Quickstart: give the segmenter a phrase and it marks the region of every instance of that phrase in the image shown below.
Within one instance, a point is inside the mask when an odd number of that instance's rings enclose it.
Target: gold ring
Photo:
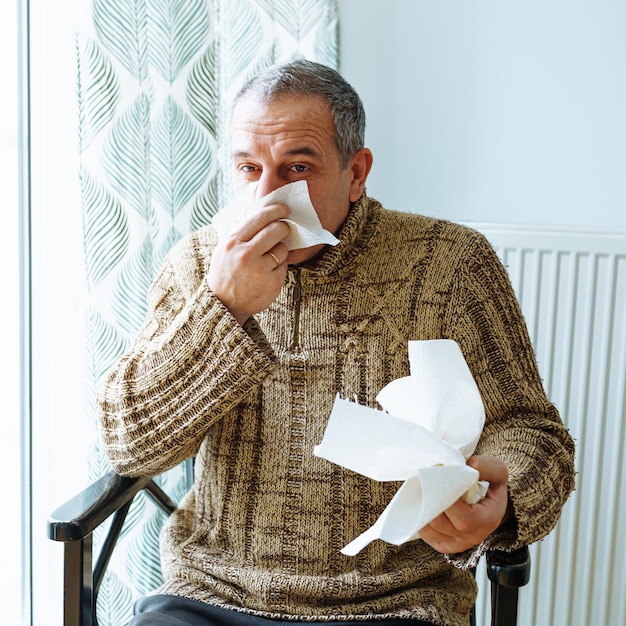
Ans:
[[[281,264],[280,263],[278,259],[274,253],[270,252],[267,253],[274,259],[274,260],[276,264],[276,268],[277,267]]]

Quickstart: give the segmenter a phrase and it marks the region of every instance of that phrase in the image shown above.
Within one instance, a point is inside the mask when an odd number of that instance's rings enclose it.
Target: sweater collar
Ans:
[[[326,276],[339,271],[344,267],[349,266],[354,259],[366,246],[367,242],[370,238],[374,228],[375,207],[377,203],[364,194],[351,207],[345,222],[336,236],[339,240],[339,244],[332,246],[326,246],[320,254],[299,266],[291,266],[290,270],[294,270],[298,267],[312,272],[317,276]]]

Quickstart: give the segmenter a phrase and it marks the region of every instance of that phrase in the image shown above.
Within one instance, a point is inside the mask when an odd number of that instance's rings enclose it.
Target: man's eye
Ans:
[[[303,172],[305,172],[307,169],[308,168],[304,165],[300,164],[296,164],[292,166],[292,170],[293,170],[300,173]]]
[[[239,171],[247,173],[254,171],[254,166],[248,165],[242,165],[238,167]]]

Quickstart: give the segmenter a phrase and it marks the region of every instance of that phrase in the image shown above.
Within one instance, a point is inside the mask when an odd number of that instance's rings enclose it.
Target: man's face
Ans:
[[[231,132],[236,196],[258,200],[275,189],[293,181],[306,180],[313,205],[324,229],[336,234],[347,217],[351,203],[360,197],[364,183],[356,177],[353,163],[342,169],[338,152],[334,142],[334,125],[326,104],[317,97],[285,96],[269,104],[262,103],[252,94],[247,94],[238,102],[233,112]],[[322,246],[290,251],[288,262],[294,264],[308,260],[318,253]]]

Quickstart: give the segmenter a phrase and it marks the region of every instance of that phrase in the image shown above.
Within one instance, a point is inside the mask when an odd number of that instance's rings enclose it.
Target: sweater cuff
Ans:
[[[480,559],[487,551],[495,549],[509,552],[518,548],[522,545],[519,541],[517,523],[514,513],[509,519],[500,526],[482,542],[478,545],[465,551],[458,553],[444,555],[445,559],[451,564],[460,569],[469,569],[477,566]]]

